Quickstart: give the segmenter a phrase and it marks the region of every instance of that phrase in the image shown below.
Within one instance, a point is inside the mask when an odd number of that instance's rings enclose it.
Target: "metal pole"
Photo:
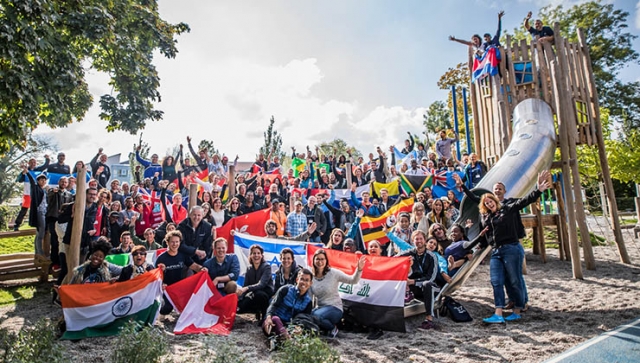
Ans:
[[[457,137],[459,133],[458,121],[457,110],[457,103],[455,85],[451,86],[452,98],[453,109],[454,125],[454,131],[458,140],[456,141],[456,145],[457,159],[459,160],[461,159],[460,144],[459,138]]]
[[[471,133],[469,127],[469,117],[468,113],[467,96],[467,91],[466,87],[463,87],[462,91],[463,101],[463,108],[465,124],[466,135],[467,153],[470,154],[472,153],[471,144]],[[457,156],[460,158],[460,155]]]

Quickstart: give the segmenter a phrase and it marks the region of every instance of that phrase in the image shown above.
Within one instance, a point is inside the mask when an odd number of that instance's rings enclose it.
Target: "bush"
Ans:
[[[66,361],[63,357],[63,349],[57,340],[57,330],[55,326],[51,321],[43,319],[39,321],[32,327],[25,327],[17,334],[11,333],[4,329],[0,330],[0,361],[10,363],[61,363]]]
[[[217,336],[206,335],[203,340],[203,349],[198,362],[211,363],[245,363],[246,359],[242,356],[242,352],[238,349],[235,343],[228,338],[224,338]]]
[[[320,363],[336,363],[340,362],[340,358],[339,353],[318,337],[314,335],[306,333],[302,333],[284,342],[282,349],[271,361],[281,363],[305,363],[309,362]]]
[[[162,361],[162,356],[168,353],[168,344],[165,335],[159,330],[150,326],[144,326],[137,322],[131,321],[123,326],[119,335],[114,345],[114,349],[111,356],[112,363],[137,363],[141,362],[150,363],[157,363]]]

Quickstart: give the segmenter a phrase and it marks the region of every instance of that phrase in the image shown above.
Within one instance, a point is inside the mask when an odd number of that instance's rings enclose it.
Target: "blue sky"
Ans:
[[[153,151],[162,155],[191,135],[196,143],[201,139],[213,140],[217,148],[228,155],[239,154],[241,160],[251,160],[263,142],[263,133],[272,114],[276,119],[276,129],[283,135],[284,147],[295,146],[299,149],[339,137],[368,154],[378,144],[385,149],[392,144],[401,145],[407,131],[422,133],[422,114],[432,102],[446,99],[448,92],[438,89],[436,82],[447,69],[465,60],[467,52],[463,45],[448,41],[449,34],[466,40],[474,33],[495,32],[498,11],[504,9],[503,28],[510,31],[521,23],[528,10],[535,11],[546,4],[564,4],[570,6],[580,1],[541,0],[493,1],[488,0],[396,1],[334,0],[312,1],[230,1],[160,0],[160,10],[162,17],[173,23],[182,21],[190,24],[191,32],[178,37],[179,54],[175,60],[156,58],[161,81],[162,102],[157,107],[165,112],[164,120],[148,124],[143,132]],[[51,135],[70,162],[79,159],[88,161],[101,145],[107,154],[128,153],[139,137],[122,132],[107,133],[96,103],[84,120],[65,129],[53,130],[41,126],[35,133]],[[629,31],[640,36],[640,0],[616,0],[615,7],[629,12]],[[97,101],[101,94],[110,92],[105,75],[89,71],[90,88]],[[638,65],[622,71],[625,79],[638,79]]]

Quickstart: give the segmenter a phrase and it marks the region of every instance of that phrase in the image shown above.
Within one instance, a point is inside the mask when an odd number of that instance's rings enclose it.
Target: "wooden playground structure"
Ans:
[[[578,236],[579,231],[586,269],[595,269],[595,262],[583,203],[578,162],[576,152],[576,145],[587,145],[598,149],[603,181],[609,207],[609,214],[620,258],[623,263],[631,263],[621,232],[618,210],[605,151],[598,98],[589,51],[583,31],[578,29],[578,43],[570,43],[561,34],[559,26],[556,22],[554,43],[517,41],[508,36],[506,46],[499,48],[503,58],[499,65],[500,75],[484,77],[471,84],[471,104],[473,113],[474,147],[478,156],[490,166],[494,165],[506,150],[512,138],[511,118],[515,107],[521,101],[531,98],[542,99],[551,107],[555,120],[560,159],[552,164],[552,169],[561,171],[561,178],[554,183],[554,193],[558,208],[558,214],[542,215],[539,204],[533,207],[533,214],[523,217],[523,223],[534,230],[534,253],[539,254],[545,259],[543,226],[557,226],[560,258],[571,259],[574,278],[582,278]],[[473,62],[473,53],[469,51],[470,70]]]

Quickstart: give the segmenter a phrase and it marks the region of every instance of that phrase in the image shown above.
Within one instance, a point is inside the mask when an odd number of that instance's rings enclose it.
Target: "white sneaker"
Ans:
[[[334,326],[334,327],[329,334],[331,338],[336,338],[336,335],[337,337],[339,331],[337,327],[338,326]]]

